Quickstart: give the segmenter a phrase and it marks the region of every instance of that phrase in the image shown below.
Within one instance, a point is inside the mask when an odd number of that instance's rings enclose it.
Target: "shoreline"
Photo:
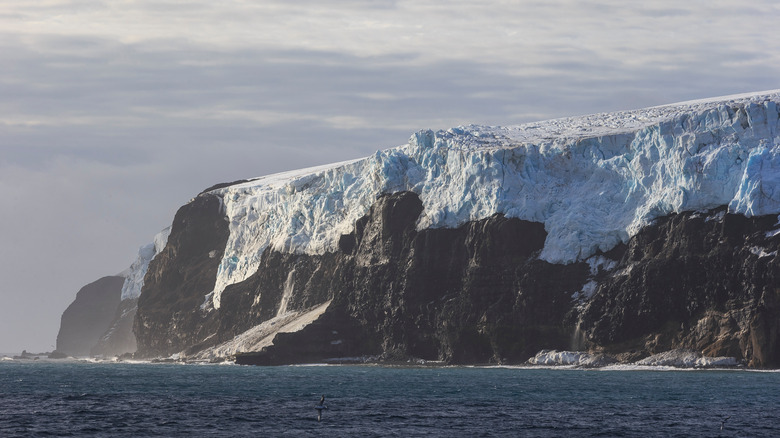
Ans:
[[[438,361],[428,361],[417,359],[387,361],[381,360],[348,361],[343,358],[332,358],[319,362],[273,365],[260,367],[373,367],[407,369],[444,369],[451,368],[480,369],[537,370],[584,371],[618,371],[622,372],[639,371],[655,371],[659,372],[678,371],[722,371],[779,373],[780,369],[772,369],[752,368],[740,363],[733,366],[689,366],[653,365],[634,363],[614,363],[598,366],[594,366],[571,364],[536,364],[528,362],[517,364],[498,364],[492,363],[470,364],[448,364]],[[6,355],[0,355],[0,364],[86,364],[109,365],[116,364],[139,365],[202,365],[225,366],[245,366],[230,360],[218,361],[192,361],[168,358],[133,359],[84,357],[48,358],[41,355],[33,358],[10,357]]]

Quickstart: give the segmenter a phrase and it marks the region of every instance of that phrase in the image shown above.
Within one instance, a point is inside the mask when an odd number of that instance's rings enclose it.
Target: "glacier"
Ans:
[[[153,242],[139,248],[138,255],[136,259],[127,270],[123,274],[125,280],[122,287],[121,296],[121,300],[137,299],[141,294],[145,276],[151,260],[164,249],[172,227],[167,227],[154,236]]]
[[[549,262],[564,264],[582,260],[625,241],[656,218],[674,213],[728,206],[728,211],[748,216],[780,213],[780,149],[778,104],[780,89],[620,112],[566,118],[506,127],[468,125],[437,132],[426,130],[413,134],[408,143],[364,158],[267,176],[207,192],[220,197],[229,225],[229,236],[211,297],[213,308],[219,309],[221,293],[227,286],[246,279],[258,269],[261,254],[267,248],[283,252],[317,254],[337,250],[339,236],[348,233],[380,194],[402,191],[417,192],[425,207],[416,228],[455,227],[496,214],[543,223],[548,234],[540,258]],[[128,295],[141,290],[128,285]]]

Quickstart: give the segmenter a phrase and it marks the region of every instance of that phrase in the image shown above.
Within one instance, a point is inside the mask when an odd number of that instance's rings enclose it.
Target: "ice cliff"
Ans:
[[[219,267],[212,297],[214,309],[220,307],[221,295],[227,286],[243,281],[256,272],[265,248],[287,253],[320,254],[337,250],[340,235],[350,233],[358,219],[364,216],[380,194],[407,191],[418,194],[425,211],[416,224],[417,229],[452,228],[499,213],[511,218],[543,223],[547,236],[540,258],[551,263],[569,263],[586,259],[598,251],[606,251],[627,240],[655,219],[673,213],[727,206],[729,212],[750,216],[780,213],[780,144],[778,118],[779,90],[674,104],[632,111],[567,118],[509,127],[467,126],[437,132],[420,130],[406,145],[378,152],[367,158],[267,176],[209,192],[221,198],[229,224],[229,235]],[[138,294],[136,279],[122,296]]]
[[[156,255],[160,253],[165,246],[170,232],[170,226],[161,231],[154,237],[153,242],[139,248],[137,257],[128,270],[123,273],[126,278],[122,288],[121,300],[136,299],[141,295],[144,279],[150,262]]]

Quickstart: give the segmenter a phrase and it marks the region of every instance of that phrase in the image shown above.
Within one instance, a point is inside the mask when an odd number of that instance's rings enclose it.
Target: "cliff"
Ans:
[[[454,363],[522,363],[544,349],[577,349],[633,361],[674,349],[712,356],[728,356],[755,367],[780,367],[777,246],[780,206],[779,91],[697,101],[632,111],[561,119],[511,127],[466,126],[438,132],[420,131],[406,145],[382,151],[367,158],[214,186],[177,211],[166,246],[146,265],[134,325],[139,357],[172,356],[197,360],[235,358],[241,363],[279,364],[367,356],[388,360],[424,359]]]
[[[83,288],[77,295],[74,301],[63,314],[56,347],[61,353],[76,356],[93,356],[111,357],[136,352],[137,344],[133,326],[137,309],[138,298],[141,294],[144,278],[151,260],[165,247],[170,229],[166,228],[155,236],[154,242],[140,247],[137,258],[129,268],[118,276],[106,277]]]
[[[125,279],[120,276],[107,276],[87,285],[79,290],[74,300],[63,313],[56,343],[56,351],[73,356],[86,356],[90,354],[90,350],[100,339],[110,326],[120,302],[121,294],[121,289]]]
[[[220,209],[221,202],[217,197],[203,194],[199,196],[176,213],[165,248],[150,261],[144,280],[133,328],[138,344],[139,356],[169,355],[184,350],[212,336],[216,329],[212,317],[201,309],[204,299],[214,287],[214,279],[228,234],[227,223]]]
[[[657,353],[673,349],[690,349],[711,356],[736,357],[755,367],[780,367],[780,259],[776,256],[780,244],[780,224],[776,215],[752,217],[727,213],[725,207],[708,212],[687,212],[658,219],[653,225],[644,228],[616,253],[623,253],[611,271],[602,273],[595,293],[585,306],[580,325],[587,341],[595,348],[616,354],[633,351],[640,354]]]
[[[749,218],[726,213],[725,208],[660,217],[626,243],[577,263],[554,264],[538,259],[547,236],[542,224],[497,215],[453,229],[415,229],[415,222],[424,211],[418,196],[410,191],[381,196],[352,232],[341,237],[338,251],[321,255],[287,254],[267,249],[261,257],[259,270],[249,279],[226,288],[219,312],[192,299],[191,307],[160,319],[171,322],[169,330],[182,325],[211,327],[211,332],[181,331],[190,336],[182,344],[146,353],[165,356],[185,350],[194,358],[207,359],[239,353],[238,363],[279,364],[367,356],[390,360],[420,359],[450,363],[522,363],[542,349],[588,349],[630,362],[673,349],[691,349],[713,357],[729,356],[755,367],[778,367],[780,324],[777,249],[780,243],[780,226],[776,215]],[[309,323],[288,333],[268,328],[268,322],[286,324],[285,315],[298,315],[319,306],[323,307]],[[254,353],[215,347],[242,337],[243,344],[257,347]],[[267,326],[252,336],[258,320]],[[210,279],[214,271],[198,270]]]

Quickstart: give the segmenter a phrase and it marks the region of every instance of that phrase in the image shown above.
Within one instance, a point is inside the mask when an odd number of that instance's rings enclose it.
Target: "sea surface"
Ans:
[[[307,366],[255,367],[251,366],[18,361],[0,360],[0,436],[191,437],[358,436],[535,437],[562,436],[645,437],[705,436],[780,437],[780,373],[737,370],[703,371],[615,369],[596,370],[453,367]],[[315,408],[323,394],[328,407],[319,423]]]

